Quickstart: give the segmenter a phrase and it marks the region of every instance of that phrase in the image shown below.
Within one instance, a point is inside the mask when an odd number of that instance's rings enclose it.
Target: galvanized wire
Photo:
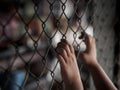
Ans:
[[[11,14],[9,18],[7,21],[7,19],[3,20],[6,22],[4,25],[2,20],[0,18],[0,43],[1,45],[3,36],[10,46],[11,47],[7,47],[3,50],[0,53],[4,53],[2,52],[4,51],[8,54],[8,48],[14,47],[14,50],[12,49],[11,53],[14,53],[6,57],[5,58],[2,54],[1,56],[1,60],[0,62],[3,62],[3,64],[6,64],[6,61],[8,66],[4,68],[0,63],[0,73],[6,73],[6,81],[4,86],[0,85],[1,89],[3,90],[7,90],[5,86],[7,86],[12,79],[7,75],[17,71],[22,71],[22,73],[24,73],[22,84],[20,85],[13,81],[12,85],[14,85],[20,89],[21,90],[52,90],[55,83],[56,84],[58,85],[58,89],[62,90],[64,86],[63,80],[58,80],[54,77],[56,77],[56,69],[59,68],[59,62],[56,57],[55,52],[55,48],[52,44],[53,40],[57,34],[59,32],[62,37],[59,39],[63,38],[66,39],[67,37],[66,35],[69,30],[73,33],[73,37],[74,41],[72,43],[74,47],[75,42],[76,44],[75,49],[77,52],[76,56],[78,60],[79,59],[79,55],[81,48],[81,43],[83,43],[83,39],[82,41],[78,43],[76,39],[78,38],[78,33],[85,32],[89,26],[93,22],[92,20],[83,28],[81,24],[83,16],[85,15],[88,9],[88,5],[94,1],[90,0],[86,1],[82,0],[84,5],[82,8],[78,7],[80,4],[81,0],[45,0],[37,1],[39,0],[25,1],[25,2],[21,0],[19,1],[17,0],[13,1],[19,3],[24,2],[25,4],[30,2],[35,6],[31,7],[34,9],[34,13],[32,15],[28,20],[27,16],[25,16],[23,11],[21,11],[25,9],[22,7],[17,7],[19,6],[13,4],[12,9],[13,7],[14,11],[12,14],[11,13],[7,13],[5,14]],[[8,36],[6,32],[6,27],[10,25],[13,18],[14,20],[15,16],[16,17],[21,21],[18,21],[18,23],[24,25],[24,29],[22,34],[19,39],[17,36],[15,40],[10,39],[13,36]],[[39,24],[41,28],[41,32],[37,32],[37,35],[35,40],[30,31],[30,24],[34,21],[32,20],[36,19],[40,22]],[[66,6],[68,2],[69,2],[73,3],[73,7],[74,9],[70,17],[66,14],[66,10],[67,6]],[[64,24],[64,22],[61,23],[60,21],[62,18],[66,19],[67,26],[66,27],[64,33],[61,28],[61,24]],[[32,71],[30,70],[35,67],[36,67],[36,64],[39,64],[39,68],[41,68],[40,72],[38,68],[39,76],[37,73],[37,75]],[[77,22],[79,24],[75,31],[72,26],[73,22]],[[29,43],[27,46],[27,40],[30,40],[32,43],[32,48],[29,47]],[[48,28],[47,29],[48,21],[50,25],[53,25],[54,28]],[[46,5],[50,5],[49,6],[46,11],[49,11],[46,13],[44,13]],[[82,70],[83,66],[84,65],[80,64],[80,71],[82,74]],[[22,43],[22,46],[18,44],[25,39],[24,43]],[[88,76],[85,81],[87,83],[89,76]],[[54,61],[54,63],[53,67],[49,65],[53,63]],[[45,87],[46,83],[48,85],[46,89]],[[19,47],[22,47],[23,51],[19,51],[22,49]],[[55,29],[53,34],[52,29]],[[50,24],[54,22],[56,22],[54,24]],[[47,76],[48,76],[50,80],[48,80]],[[60,10],[62,11],[60,14]],[[45,6],[42,8],[40,7]],[[30,65],[34,64],[33,65],[33,66]],[[2,76],[0,76],[0,77],[4,77]],[[42,3],[43,5],[40,4]],[[10,8],[12,7],[7,7]],[[40,45],[38,44],[41,43]]]

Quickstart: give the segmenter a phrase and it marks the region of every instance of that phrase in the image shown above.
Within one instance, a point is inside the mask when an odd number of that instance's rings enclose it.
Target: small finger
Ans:
[[[66,51],[62,48],[61,47],[57,47],[56,50],[57,54],[61,55],[64,59],[65,61],[66,63],[67,61],[67,55]]]
[[[69,56],[69,53],[71,53],[69,46],[69,45],[63,42],[62,42],[58,44],[58,46],[66,50],[67,55]]]
[[[62,66],[65,65],[65,61],[63,57],[59,54],[57,54],[58,59],[60,63]]]
[[[70,48],[70,52],[73,53],[74,53],[74,48],[73,47],[67,40],[63,39],[60,41],[62,41],[67,44],[68,44],[69,48]]]

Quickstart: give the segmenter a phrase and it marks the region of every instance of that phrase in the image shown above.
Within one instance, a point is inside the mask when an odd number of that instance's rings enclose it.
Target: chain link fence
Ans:
[[[93,0],[1,0],[0,3],[0,86],[1,90],[64,90],[64,84],[62,78],[61,79],[60,67],[59,63],[57,59],[55,49],[57,44],[62,38],[66,39],[74,46],[78,63],[79,68],[82,78],[85,87],[90,88],[90,77],[89,73],[80,61],[78,57],[79,53],[80,52],[85,50],[85,45],[82,39],[80,41],[78,38],[81,34],[81,32],[86,32],[93,36],[93,28],[94,30],[93,22],[95,3]]]

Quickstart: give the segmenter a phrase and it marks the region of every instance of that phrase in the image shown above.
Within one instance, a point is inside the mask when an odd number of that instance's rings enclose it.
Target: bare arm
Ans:
[[[74,50],[72,46],[73,45],[71,45],[64,39],[62,39],[60,43],[58,43],[56,50],[58,58],[60,62],[61,70],[62,77],[65,84],[65,86],[66,90],[83,90],[83,87],[81,79],[79,72],[79,69],[78,68],[76,59]]]
[[[80,57],[81,59],[84,63],[90,72],[93,78],[94,83],[97,90],[118,90],[116,88],[112,82],[106,74],[102,68],[98,63],[97,61],[96,48],[95,42],[94,38],[93,38],[85,33],[86,34],[85,43],[87,47],[86,51],[82,53],[80,53]]]
[[[90,73],[91,72],[95,85],[97,90],[117,90],[117,89],[111,81],[102,68],[97,62],[96,65],[91,66],[89,69]]]

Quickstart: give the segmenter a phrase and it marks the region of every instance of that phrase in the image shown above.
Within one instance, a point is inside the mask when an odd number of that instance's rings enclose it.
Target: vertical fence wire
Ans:
[[[0,86],[1,90],[35,90],[63,90],[64,86],[63,84],[64,84],[60,74],[60,66],[55,53],[55,49],[56,45],[60,40],[62,38],[67,39],[74,46],[76,53],[77,60],[80,52],[84,45],[81,44],[83,44],[83,40],[78,41],[78,38],[81,34],[81,32],[86,32],[90,25],[93,27],[92,25],[93,19],[92,21],[93,13],[90,17],[88,11],[89,11],[89,7],[88,6],[92,7],[91,2],[93,5],[93,0],[39,0],[31,0],[33,1],[25,0],[27,1],[21,0],[16,0],[10,1],[5,0],[7,1],[2,1],[0,2],[2,6],[3,10],[1,8],[0,15],[0,81]],[[81,62],[79,62],[79,68],[81,73],[84,76],[83,66]],[[87,84],[89,80],[89,76],[87,76],[83,81]],[[72,37],[69,38],[69,37],[72,33]],[[92,32],[93,34],[93,31],[89,31]]]

